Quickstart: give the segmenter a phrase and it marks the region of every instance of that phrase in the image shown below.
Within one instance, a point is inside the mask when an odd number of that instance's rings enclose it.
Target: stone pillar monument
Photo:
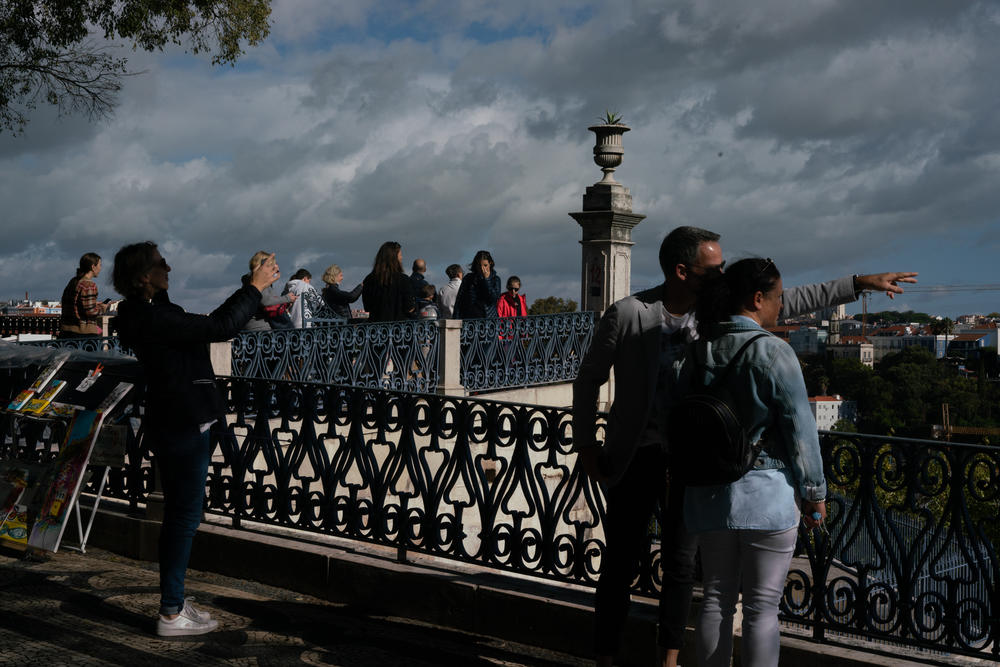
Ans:
[[[629,128],[609,115],[609,122],[588,128],[596,134],[596,144],[594,148],[594,160],[604,173],[602,180],[587,188],[583,198],[583,211],[568,214],[582,226],[581,311],[595,311],[599,316],[614,302],[630,294],[631,246],[631,230],[646,217],[632,212],[632,201],[629,189],[614,180],[613,173],[623,160],[622,136]]]

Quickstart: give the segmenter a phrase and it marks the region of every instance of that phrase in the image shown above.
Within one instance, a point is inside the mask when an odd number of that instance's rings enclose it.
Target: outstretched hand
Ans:
[[[280,270],[275,260],[275,256],[273,253],[254,269],[251,274],[250,283],[260,291],[262,291],[280,278]]]
[[[878,274],[860,275],[856,278],[856,284],[858,289],[875,291],[880,292],[884,291],[891,300],[897,294],[901,294],[905,291],[897,283],[916,283],[918,272],[887,272]]]

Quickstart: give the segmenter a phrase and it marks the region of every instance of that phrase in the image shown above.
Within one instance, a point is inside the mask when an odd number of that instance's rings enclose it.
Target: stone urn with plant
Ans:
[[[596,134],[596,143],[593,150],[595,163],[601,168],[604,175],[599,183],[608,184],[616,183],[612,173],[622,162],[624,152],[622,142],[623,134],[631,129],[623,123],[621,115],[608,110],[604,116],[599,117],[601,123],[587,128]]]

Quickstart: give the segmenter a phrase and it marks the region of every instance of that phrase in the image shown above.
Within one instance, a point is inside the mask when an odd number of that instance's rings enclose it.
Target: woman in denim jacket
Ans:
[[[704,603],[696,626],[698,663],[702,667],[728,666],[731,662],[733,618],[741,584],[743,593],[742,663],[758,667],[777,666],[779,647],[778,609],[796,541],[801,516],[809,527],[817,527],[825,516],[826,486],[815,420],[811,413],[800,365],[791,347],[777,337],[768,336],[755,341],[737,361],[728,378],[735,409],[752,442],[764,437],[764,447],[755,467],[735,483],[686,488],[683,513],[688,531],[699,536],[704,574]],[[782,301],[782,280],[772,260],[753,258],[736,262],[698,297],[697,314],[699,333],[707,366],[706,383],[725,369],[733,354],[751,337],[776,324]],[[692,388],[695,361],[691,353],[675,365],[679,391]]]

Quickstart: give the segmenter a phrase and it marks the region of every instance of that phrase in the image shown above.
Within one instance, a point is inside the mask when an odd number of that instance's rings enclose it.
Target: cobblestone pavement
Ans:
[[[128,559],[93,548],[86,554],[68,552],[27,559],[14,552],[0,550],[0,665],[88,665],[132,666],[137,665],[330,665],[346,667],[441,666],[548,666],[589,664],[580,658],[399,618],[369,616],[349,607],[251,582],[189,570],[186,592],[221,622],[219,630],[204,636],[162,639],[154,634],[158,594],[157,565]]]

